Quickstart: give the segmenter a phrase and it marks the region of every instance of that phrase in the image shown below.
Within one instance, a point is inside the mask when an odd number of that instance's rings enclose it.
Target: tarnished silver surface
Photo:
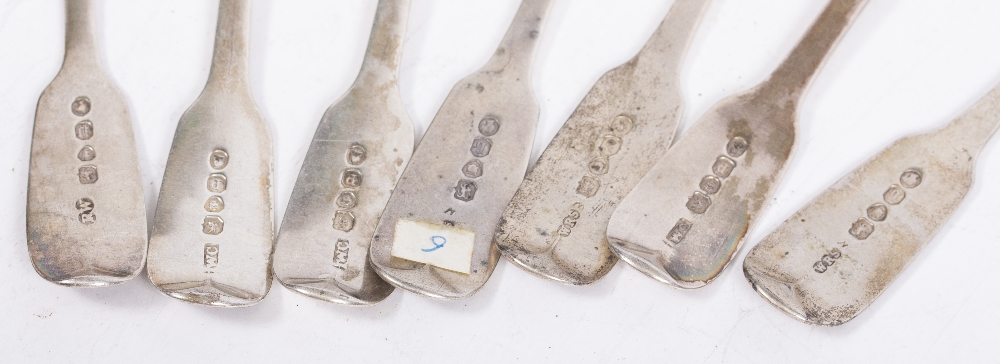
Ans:
[[[140,272],[145,261],[147,245],[145,204],[130,116],[125,97],[103,69],[94,39],[90,0],[66,1],[67,16],[65,58],[61,70],[41,95],[38,104],[31,148],[26,217],[28,248],[34,268],[46,280],[65,286],[98,287],[128,282]]]
[[[179,120],[169,155],[156,210],[148,257],[148,273],[152,282],[166,295],[193,303],[225,307],[249,306],[266,296],[271,282],[270,262],[273,244],[272,177],[272,152],[271,131],[256,106],[251,95],[247,73],[250,5],[247,0],[221,0],[212,67],[206,89]]]
[[[526,177],[498,224],[495,241],[500,250],[510,261],[535,275],[565,283],[578,285],[593,283],[607,274],[618,260],[606,243],[606,226],[616,206],[669,147],[683,110],[683,100],[679,85],[679,71],[696,26],[709,0],[677,0],[666,17],[641,51],[630,61],[606,73],[595,85],[542,153],[538,161]]]
[[[540,109],[530,83],[530,68],[543,20],[552,0],[524,0],[500,46],[485,66],[456,84],[428,128],[401,177],[378,224],[371,247],[371,261],[377,273],[392,284],[418,294],[441,299],[461,299],[472,295],[485,284],[498,262],[499,253],[492,242],[497,221],[519,185],[528,164]],[[401,218],[468,229],[475,233],[471,270],[469,275],[392,257],[391,252],[397,221]]]
[[[832,0],[789,56],[766,81],[750,90],[730,97],[716,104],[683,136],[665,154],[622,202],[612,216],[607,230],[609,245],[622,260],[654,279],[679,288],[698,288],[709,284],[732,260],[748,232],[774,192],[782,176],[794,143],[797,105],[809,83],[834,45],[867,0]]]
[[[744,262],[744,274],[755,290],[777,308],[803,322],[819,325],[839,325],[851,320],[875,300],[933,237],[961,203],[973,182],[976,157],[1000,125],[1000,87],[997,87],[961,116],[947,126],[936,131],[901,139],[847,175],[788,219],[749,252]]]
[[[372,269],[368,261],[369,246],[379,218],[397,181],[412,153],[414,144],[413,125],[402,103],[398,85],[398,71],[410,0],[380,0],[366,56],[359,76],[345,95],[327,110],[316,131],[292,193],[275,245],[274,270],[277,279],[286,287],[294,291],[317,299],[349,305],[368,305],[380,302],[393,291],[393,286],[382,280]]]

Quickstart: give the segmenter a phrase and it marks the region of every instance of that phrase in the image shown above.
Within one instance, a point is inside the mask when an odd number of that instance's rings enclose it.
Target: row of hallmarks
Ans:
[[[93,122],[88,119],[84,119],[76,123],[73,128],[74,134],[77,139],[84,143],[81,147],[77,154],[77,159],[85,163],[90,162],[90,163],[79,166],[77,175],[79,182],[84,185],[95,184],[98,180],[98,171],[97,167],[93,162],[96,157],[96,151],[91,145],[86,144],[94,135],[94,129]],[[78,212],[78,220],[81,224],[88,225],[95,224],[97,216],[94,212],[95,206],[94,201],[90,198],[86,198],[77,199],[75,206]],[[89,98],[85,96],[79,96],[71,103],[70,108],[71,113],[76,116],[82,118],[87,116],[91,110],[91,102]]]
[[[470,153],[475,157],[464,164],[461,171],[466,178],[459,180],[455,188],[453,197],[459,200],[468,202],[474,200],[478,187],[474,180],[483,175],[483,163],[479,158],[487,157],[492,149],[492,141],[489,137],[493,136],[499,131],[500,123],[495,117],[488,116],[481,119],[478,126],[478,130],[481,135],[475,138],[470,148]]]
[[[912,189],[917,187],[922,183],[923,173],[918,169],[913,168],[905,170],[900,176],[898,184],[893,184],[884,192],[882,197],[885,204],[878,202],[872,204],[865,211],[866,217],[862,217],[856,220],[847,232],[858,241],[866,240],[875,230],[876,222],[880,223],[887,219],[889,211],[888,205],[899,205],[906,197],[906,189]],[[833,248],[821,257],[818,261],[813,264],[813,270],[819,273],[824,273],[842,256],[842,252],[837,248]],[[842,242],[840,247],[847,247],[846,243]]]
[[[750,147],[749,141],[741,136],[735,136],[730,139],[726,147],[726,154],[718,156],[712,166],[712,173],[703,177],[699,184],[700,190],[694,192],[688,200],[686,206],[692,213],[700,215],[706,213],[712,203],[711,197],[721,190],[724,180],[728,178],[737,166],[737,159],[743,156]],[[693,222],[681,217],[666,236],[667,245],[680,244],[693,226]]]
[[[363,175],[361,169],[352,167],[359,167],[363,164],[367,157],[367,150],[359,143],[354,143],[348,149],[346,156],[346,161],[351,167],[346,168],[342,171],[340,179],[341,190],[339,192],[335,201],[338,208],[334,215],[332,225],[334,229],[346,232],[351,231],[355,224],[355,216],[351,210],[357,205],[358,199],[357,195],[363,182]]]
[[[363,175],[359,167],[367,160],[367,150],[361,143],[354,143],[349,147],[345,157],[347,164],[354,167],[345,168],[342,172],[340,180],[341,189],[335,201],[338,210],[334,214],[332,225],[334,229],[346,232],[351,231],[355,225],[355,216],[351,210],[357,205],[358,197],[363,180]],[[337,239],[334,247],[333,266],[338,269],[343,270],[347,269],[350,247],[349,241],[345,239]]]
[[[583,176],[578,183],[576,193],[587,198],[595,196],[600,188],[601,184],[599,177],[608,173],[610,168],[610,157],[616,155],[621,149],[623,142],[622,138],[634,129],[634,121],[630,118],[624,115],[619,115],[613,119],[609,127],[610,133],[602,135],[596,143],[598,155],[589,162],[587,169],[589,173]]]
[[[219,214],[225,209],[225,201],[221,195],[227,190],[228,184],[227,176],[223,172],[229,161],[229,155],[224,149],[215,149],[209,156],[209,165],[214,172],[209,175],[206,185],[207,190],[213,194],[206,201],[203,206],[206,212],[211,214],[204,217],[202,227],[202,232],[207,235],[218,235],[222,233],[224,229],[224,221]],[[212,243],[206,243],[203,247],[203,264],[209,270],[205,273],[214,273],[213,269],[218,268],[220,248],[218,244]]]

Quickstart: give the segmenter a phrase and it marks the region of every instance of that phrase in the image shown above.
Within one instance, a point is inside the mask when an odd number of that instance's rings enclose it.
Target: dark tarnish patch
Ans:
[[[754,204],[752,210],[749,210],[749,205],[747,211],[753,211],[755,215],[760,213],[769,201],[771,196],[767,193],[771,187],[773,180],[770,178],[760,178],[756,182],[752,196],[748,196],[753,200]]]
[[[859,314],[862,309],[860,308],[858,304],[852,304],[850,305],[845,305],[835,306],[826,310],[818,311],[814,309],[809,309],[806,313],[806,321],[811,324],[826,326],[837,326],[849,321]]]
[[[731,139],[735,137],[742,137],[747,140],[748,144],[752,147],[754,143],[753,135],[754,135],[749,123],[746,118],[741,117],[731,121],[728,125],[726,138]]]
[[[401,39],[393,36],[391,31],[384,26],[379,26],[379,28],[375,29],[370,40],[369,48],[371,56],[385,63],[389,69],[398,69],[395,57],[397,51],[400,47],[399,43]]]

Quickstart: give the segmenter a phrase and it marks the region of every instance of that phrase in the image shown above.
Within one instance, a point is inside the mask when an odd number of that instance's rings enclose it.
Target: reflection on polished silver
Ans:
[[[596,84],[543,152],[535,166],[522,183],[499,223],[495,241],[502,253],[513,263],[539,276],[570,284],[589,284],[605,276],[618,260],[605,241],[607,223],[616,206],[669,147],[684,106],[679,86],[679,72],[689,42],[709,0],[678,0],[640,53],[628,62],[606,73]]]
[[[296,182],[276,241],[274,267],[276,278],[286,287],[296,292],[321,300],[350,305],[368,305],[380,302],[393,291],[393,287],[378,277],[369,264],[368,253],[375,226],[396,183],[412,153],[414,141],[413,127],[401,100],[398,84],[399,66],[410,0],[380,0],[366,54],[360,73],[351,89],[327,110],[316,131]]]
[[[272,178],[272,152],[271,131],[253,101],[247,77],[250,4],[247,0],[220,0],[213,61],[206,89],[179,120],[168,159],[156,210],[148,257],[148,274],[154,285],[166,295],[192,303],[222,307],[249,306],[261,300],[269,290],[271,279],[270,259],[273,245]]]
[[[981,150],[1000,125],[1000,85],[948,126],[936,131],[901,139],[844,177],[787,220],[750,251],[744,262],[744,275],[759,294],[780,310],[801,321],[817,325],[839,325],[854,318],[877,298],[933,237],[958,207],[973,183],[975,160]]]
[[[99,287],[127,282],[139,274],[144,264],[147,246],[144,198],[129,110],[125,97],[103,69],[94,39],[90,0],[66,1],[67,17],[65,59],[61,70],[41,95],[38,104],[31,147],[26,216],[28,251],[36,272],[48,281],[64,286]]]
[[[621,259],[641,272],[661,282],[680,288],[697,288],[707,285],[721,273],[736,254],[748,231],[766,206],[780,181],[794,143],[797,104],[827,55],[867,0],[832,0],[784,62],[766,81],[750,90],[727,98],[714,106],[660,159],[622,202],[612,216],[607,231],[609,245]]]
[[[530,67],[545,15],[552,0],[524,0],[498,49],[485,66],[456,84],[433,120],[401,177],[377,226],[371,248],[371,261],[379,275],[394,285],[422,295],[443,299],[458,299],[471,296],[485,284],[499,260],[499,253],[492,242],[493,232],[500,215],[514,193],[528,164],[539,112],[530,81]],[[452,229],[460,236],[469,231],[475,232],[468,275],[392,256],[393,245],[405,240],[426,241],[422,238],[396,233],[397,222],[402,219],[413,225]],[[454,241],[444,251],[460,243]]]

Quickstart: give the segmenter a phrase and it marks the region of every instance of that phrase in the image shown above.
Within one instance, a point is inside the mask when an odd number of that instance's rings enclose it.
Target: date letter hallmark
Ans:
[[[726,148],[726,155],[721,155],[717,157],[711,168],[713,174],[704,176],[699,184],[700,191],[697,191],[690,197],[686,206],[690,211],[696,214],[702,214],[706,213],[712,203],[710,195],[714,195],[720,191],[723,185],[724,180],[730,176],[737,166],[736,158],[743,156],[750,146],[749,141],[745,138],[741,136],[735,136],[728,141]]]
[[[459,200],[468,202],[473,200],[477,191],[477,186],[474,181],[462,179],[458,183],[454,190],[454,197]]]
[[[576,192],[584,197],[589,198],[596,195],[601,186],[600,176],[607,174],[610,170],[611,166],[610,158],[619,153],[624,142],[622,138],[634,129],[634,121],[626,115],[619,115],[613,119],[605,132],[607,133],[595,140],[597,156],[593,157],[587,165],[587,171],[590,173],[581,177]]]
[[[342,270],[346,270],[348,262],[349,254],[349,241],[344,239],[338,239],[336,243],[335,248],[333,259],[333,267]]]
[[[98,180],[98,171],[97,166],[93,165],[85,165],[78,168],[78,179],[81,184],[95,184]]]
[[[219,245],[210,243],[204,245],[204,258],[203,263],[206,268],[211,269],[217,268],[219,261]],[[207,272],[210,273],[215,273],[213,272]]]
[[[96,216],[93,212],[95,205],[93,200],[89,198],[81,198],[75,204],[77,211],[79,211],[78,220],[81,224],[88,225],[93,225],[96,221]]]
[[[476,179],[482,176],[484,172],[484,167],[482,162],[479,158],[487,157],[490,153],[493,146],[493,142],[489,137],[494,135],[500,130],[500,122],[496,117],[490,116],[486,116],[478,123],[478,130],[481,135],[476,137],[473,141],[469,150],[474,158],[466,162],[461,169],[462,174],[469,179],[462,179],[458,181],[453,197],[462,201],[468,202],[473,200],[477,189],[477,185],[472,179]]]
[[[363,177],[362,172],[357,169],[346,169],[343,173],[341,183],[344,188],[356,189],[360,187],[362,183]]]
[[[203,233],[210,235],[218,235],[222,233],[224,228],[224,222],[220,216],[209,215],[204,218],[202,225]]]
[[[355,217],[352,212],[348,211],[336,211],[333,221],[333,228],[341,231],[348,232],[352,230],[355,224]]]

